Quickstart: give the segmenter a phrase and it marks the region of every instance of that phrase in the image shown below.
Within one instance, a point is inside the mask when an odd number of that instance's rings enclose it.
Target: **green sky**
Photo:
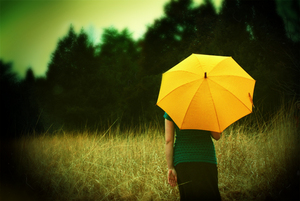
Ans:
[[[42,76],[47,69],[47,65],[50,59],[51,53],[55,50],[58,39],[66,35],[71,23],[75,27],[75,31],[79,32],[83,27],[95,41],[95,43],[99,42],[101,31],[105,28],[112,26],[120,30],[128,27],[135,39],[140,38],[146,30],[147,26],[163,15],[163,6],[170,0],[0,0],[0,58],[5,62],[13,62],[13,70],[23,77],[28,67],[32,68],[36,76]],[[199,4],[204,0],[194,0],[195,5]],[[220,5],[222,0],[215,0],[216,5]]]
[[[18,72],[22,77],[25,73],[27,68],[31,66],[37,76],[42,75],[45,73],[51,54],[55,49],[58,39],[66,35],[70,25],[72,23],[78,33],[82,27],[98,42],[103,28],[113,26],[120,30],[128,27],[136,39],[143,35],[146,29],[146,25],[153,23],[154,19],[160,17],[163,13],[163,7],[167,0],[101,0],[95,1],[87,0],[83,1],[79,0],[55,0],[33,1],[25,0],[19,1],[13,0],[5,1],[1,0],[1,8],[0,33],[1,41],[0,58],[6,62],[13,62],[14,70]]]

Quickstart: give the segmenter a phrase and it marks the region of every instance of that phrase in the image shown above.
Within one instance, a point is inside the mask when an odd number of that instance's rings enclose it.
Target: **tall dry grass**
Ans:
[[[227,129],[221,140],[215,143],[219,167],[219,188],[224,200],[265,200],[268,198],[277,198],[283,189],[290,184],[293,179],[300,179],[296,176],[300,168],[300,141],[299,130],[294,113],[294,104],[287,108],[283,107],[267,124],[260,119],[257,123],[247,124],[245,120],[242,125],[238,124],[232,126]]]
[[[167,167],[164,152],[164,135],[162,130],[156,126],[144,126],[143,132],[137,133],[132,131],[122,132],[117,127],[102,133],[93,132],[77,133],[66,133],[62,131],[55,134],[46,134],[35,136],[24,137],[15,142],[15,148],[18,152],[18,161],[20,174],[26,175],[28,185],[37,190],[41,190],[46,193],[49,200],[179,200],[179,189],[168,186],[166,179],[166,173]],[[248,125],[247,123],[233,125],[226,130],[219,141],[215,142],[219,172],[219,188],[223,200],[263,200],[269,197],[275,197],[279,195],[281,189],[288,185],[293,176],[299,169],[299,137],[291,107],[290,109],[283,109],[268,123],[263,123]]]

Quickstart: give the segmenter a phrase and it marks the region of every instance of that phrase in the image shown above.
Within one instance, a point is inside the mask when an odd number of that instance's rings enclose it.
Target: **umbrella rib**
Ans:
[[[176,71],[171,71],[171,72],[168,72],[168,73],[172,73],[172,72],[186,72],[186,73],[189,73],[194,75],[199,76],[199,74],[190,71],[187,71],[187,70],[176,70]],[[167,73],[167,72],[166,73]]]
[[[220,131],[221,131],[219,119],[218,117],[216,108],[215,103],[213,97],[212,100],[214,109],[218,124],[219,130]],[[210,87],[208,87],[210,94],[211,98],[212,97],[212,93],[211,92]]]
[[[253,80],[253,77],[252,79],[250,78],[240,76],[234,75],[214,75],[216,76],[213,75],[209,77],[237,77],[249,80]]]
[[[190,101],[186,111],[187,111],[188,111],[192,103],[192,101]],[[182,124],[183,123],[186,117],[187,113],[188,112],[186,112],[184,116],[183,120]],[[195,99],[194,98],[197,93],[195,93],[192,98],[191,100]],[[199,89],[203,83],[203,81],[199,87],[198,86],[197,92]]]
[[[231,94],[233,95],[231,96],[233,96],[241,103],[251,112],[251,110],[241,101],[239,101],[241,100],[237,98],[232,92],[225,88],[221,85],[211,79],[209,80],[211,81],[218,85],[222,88],[224,89]],[[238,75],[237,77],[239,77]]]
[[[214,109],[216,116],[218,124],[219,130],[221,130],[219,121],[218,116],[216,113],[217,113],[216,110],[215,103],[213,102]],[[192,102],[191,100],[187,109],[187,111],[188,111],[192,103]],[[200,86],[198,87],[197,92],[202,85],[204,83],[202,82]],[[212,94],[210,89],[209,87],[209,92],[212,98]],[[185,113],[183,120],[186,118],[187,113]],[[196,95],[198,93],[195,93],[192,99],[193,101],[193,99]]]
[[[160,101],[161,102],[163,100],[170,94],[174,91],[178,89],[179,88],[184,87],[184,86],[193,82],[199,81],[199,79],[197,79],[190,82],[187,82],[183,84],[176,88],[175,88],[166,94],[164,96]]]

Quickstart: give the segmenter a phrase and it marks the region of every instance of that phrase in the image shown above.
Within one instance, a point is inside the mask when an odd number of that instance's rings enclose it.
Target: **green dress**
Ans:
[[[175,131],[176,133],[175,138],[174,149],[173,162],[175,167],[178,163],[186,162],[205,162],[210,163],[217,164],[217,162],[214,144],[213,144],[210,131],[198,130],[180,130],[178,127],[166,112],[163,117],[171,121],[175,124]]]
[[[177,175],[177,181],[179,188],[180,196],[180,200],[221,200],[221,198],[218,187],[218,174],[216,154],[214,145],[212,141],[210,132],[201,130],[180,130],[178,127],[166,112],[163,116],[174,123],[176,132],[175,139],[173,157],[173,161]]]

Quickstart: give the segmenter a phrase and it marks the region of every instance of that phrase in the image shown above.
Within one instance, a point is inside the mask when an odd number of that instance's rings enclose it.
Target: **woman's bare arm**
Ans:
[[[165,149],[167,162],[168,168],[168,183],[173,187],[175,187],[177,182],[177,175],[176,171],[174,167],[173,160],[173,155],[174,149],[173,151],[174,139],[175,131],[173,122],[166,119],[165,120]]]
[[[174,137],[174,133],[175,129],[174,128],[174,124],[173,122],[166,119],[165,120],[165,147],[167,163],[169,169],[173,169],[174,168],[173,163],[173,153]]]

